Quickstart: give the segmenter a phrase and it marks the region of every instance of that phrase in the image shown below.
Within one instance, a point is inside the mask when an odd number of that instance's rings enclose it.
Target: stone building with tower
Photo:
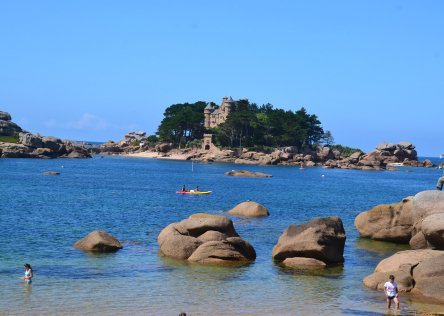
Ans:
[[[216,106],[211,103],[208,103],[204,110],[204,114],[205,118],[204,125],[206,129],[215,127],[224,122],[235,105],[235,101],[230,97],[223,97],[222,102],[220,106]]]
[[[223,97],[222,102],[220,106],[213,105],[212,103],[208,103],[204,110],[204,127],[207,129],[216,127],[226,121],[229,114],[233,109],[236,103],[231,97]],[[210,150],[216,148],[212,141],[212,134],[205,134],[202,143],[202,150]]]

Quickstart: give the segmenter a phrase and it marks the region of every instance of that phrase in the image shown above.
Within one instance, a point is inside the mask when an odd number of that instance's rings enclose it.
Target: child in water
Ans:
[[[31,264],[26,263],[24,266],[25,272],[23,277],[21,278],[27,282],[32,282],[33,273],[32,268],[30,265]]]

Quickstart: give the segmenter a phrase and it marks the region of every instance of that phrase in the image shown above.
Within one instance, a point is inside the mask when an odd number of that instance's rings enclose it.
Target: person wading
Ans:
[[[384,285],[384,291],[386,296],[387,304],[387,308],[390,309],[392,300],[393,300],[396,306],[396,309],[399,309],[398,291],[398,287],[396,282],[394,282],[395,277],[392,275],[389,276],[389,281],[387,281]]]

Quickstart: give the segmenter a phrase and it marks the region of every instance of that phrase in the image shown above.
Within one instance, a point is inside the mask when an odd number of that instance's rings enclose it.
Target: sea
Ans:
[[[373,271],[379,261],[409,246],[361,239],[353,221],[358,214],[379,204],[396,203],[423,190],[435,190],[436,181],[444,171],[434,168],[397,167],[398,171],[367,171],[332,169],[313,167],[302,170],[294,166],[266,166],[207,163],[98,155],[90,159],[0,159],[0,315],[178,315],[182,312],[194,315],[387,315],[384,292],[365,288],[362,280]],[[256,261],[240,267],[222,267],[193,264],[160,256],[156,236],[169,224],[186,218],[195,213],[226,215],[225,211],[246,200],[261,203],[269,209],[270,217],[255,219],[231,218],[238,233],[252,244],[257,254]],[[314,217],[340,216],[346,232],[345,261],[343,265],[310,272],[285,268],[272,260],[271,253],[280,236],[289,225],[303,223]],[[124,248],[112,254],[90,254],[73,248],[73,244],[93,230],[104,230],[122,241]],[[444,312],[444,306],[422,303],[412,299],[410,294],[400,293],[401,315],[413,315]],[[223,172],[240,169],[269,173],[273,178],[244,178],[227,176]],[[210,195],[191,196],[175,194],[184,185],[212,191]],[[32,265],[34,273],[33,283],[29,284],[22,281],[24,262]],[[42,175],[46,171],[58,171],[60,176]],[[440,158],[431,159],[438,165]]]

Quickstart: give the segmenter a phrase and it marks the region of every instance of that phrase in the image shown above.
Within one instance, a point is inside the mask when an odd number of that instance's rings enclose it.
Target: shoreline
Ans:
[[[155,159],[174,160],[189,160],[187,159],[189,155],[181,154],[170,154],[167,156],[162,156],[160,153],[156,152],[140,152],[138,153],[131,153],[119,154],[119,156],[129,157],[134,158],[151,158]]]

